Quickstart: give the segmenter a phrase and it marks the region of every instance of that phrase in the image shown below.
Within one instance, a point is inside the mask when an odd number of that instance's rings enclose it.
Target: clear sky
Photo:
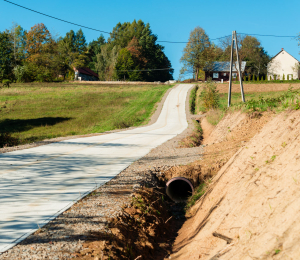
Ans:
[[[202,27],[211,39],[229,35],[235,30],[239,33],[284,35],[295,36],[300,34],[299,12],[300,8],[300,0],[281,1],[277,0],[261,0],[243,1],[229,0],[225,1],[215,0],[206,1],[200,0],[152,0],[144,1],[138,0],[80,1],[76,0],[68,1],[54,0],[48,1],[28,0],[24,1],[18,0],[9,0],[15,3],[59,18],[101,30],[111,32],[114,26],[119,22],[131,22],[135,19],[149,23],[154,34],[158,35],[158,40],[179,41],[188,41],[189,33],[197,26]],[[20,24],[24,29],[28,30],[37,23],[44,23],[52,33],[63,35],[71,29],[77,31],[80,27],[68,24],[34,13],[0,0],[0,31],[10,28],[13,22]],[[272,56],[276,54],[283,48],[300,61],[300,48],[297,41],[290,38],[257,37],[266,51]],[[173,78],[177,79],[181,66],[179,62],[185,44],[162,43],[175,71]],[[88,42],[98,37],[100,33],[86,29],[82,29]],[[105,39],[109,36],[104,33]]]

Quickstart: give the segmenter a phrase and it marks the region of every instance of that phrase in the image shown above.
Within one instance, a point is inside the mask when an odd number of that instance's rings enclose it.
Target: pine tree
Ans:
[[[64,43],[65,41],[66,47],[67,47],[69,52],[76,52],[75,42],[76,40],[76,36],[74,31],[72,30],[69,31],[71,32],[67,32],[65,37],[63,39]]]
[[[77,53],[82,54],[86,52],[87,48],[86,40],[82,30],[80,29],[79,29],[76,34],[75,36],[75,40],[74,44],[75,48],[75,52],[79,52]]]

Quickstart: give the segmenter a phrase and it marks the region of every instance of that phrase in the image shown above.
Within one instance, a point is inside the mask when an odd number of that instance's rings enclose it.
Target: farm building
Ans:
[[[99,79],[98,74],[91,70],[92,69],[86,68],[75,68],[74,66],[75,75],[75,79],[74,80],[92,81],[98,81]]]
[[[274,56],[268,64],[268,79],[270,80],[279,79],[281,80],[286,79],[284,80],[299,79],[300,77],[300,71],[299,66],[300,62],[286,51],[282,48],[280,52]]]
[[[230,62],[214,62],[208,66],[204,68],[205,74],[205,81],[209,78],[210,78],[214,81],[229,81],[230,71]],[[232,76],[233,80],[239,80],[237,67],[238,67],[237,63],[236,61],[233,65],[232,72]],[[243,73],[245,69],[246,65],[246,61],[242,61],[241,64],[241,72]]]

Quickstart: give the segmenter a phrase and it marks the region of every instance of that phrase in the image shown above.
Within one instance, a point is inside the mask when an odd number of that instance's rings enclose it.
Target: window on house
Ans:
[[[213,78],[219,78],[219,73],[213,73]]]
[[[223,76],[226,76],[226,73],[223,73]]]
[[[237,73],[234,73],[232,74],[234,79],[235,78],[237,77]]]

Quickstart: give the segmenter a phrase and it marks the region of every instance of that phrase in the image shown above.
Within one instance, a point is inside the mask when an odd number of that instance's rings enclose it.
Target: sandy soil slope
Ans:
[[[271,115],[265,118],[261,117],[256,125],[266,123],[262,129],[257,128],[257,134],[247,142],[241,142],[241,147],[220,170],[213,180],[206,193],[191,210],[193,216],[184,225],[180,231],[175,243],[171,259],[261,259],[300,259],[300,224],[299,220],[300,214],[300,111],[290,111],[275,115]],[[234,133],[247,134],[247,129],[243,129],[250,119],[245,118],[238,123],[234,129],[226,134],[222,129],[226,128],[231,118],[229,115],[222,123],[213,130],[211,136],[216,136],[209,141],[218,143],[213,145],[220,145],[235,137]],[[214,231],[233,240],[229,245],[224,239],[213,236]],[[232,118],[236,116],[235,122],[241,117],[233,114]],[[253,128],[247,128],[251,132]]]

